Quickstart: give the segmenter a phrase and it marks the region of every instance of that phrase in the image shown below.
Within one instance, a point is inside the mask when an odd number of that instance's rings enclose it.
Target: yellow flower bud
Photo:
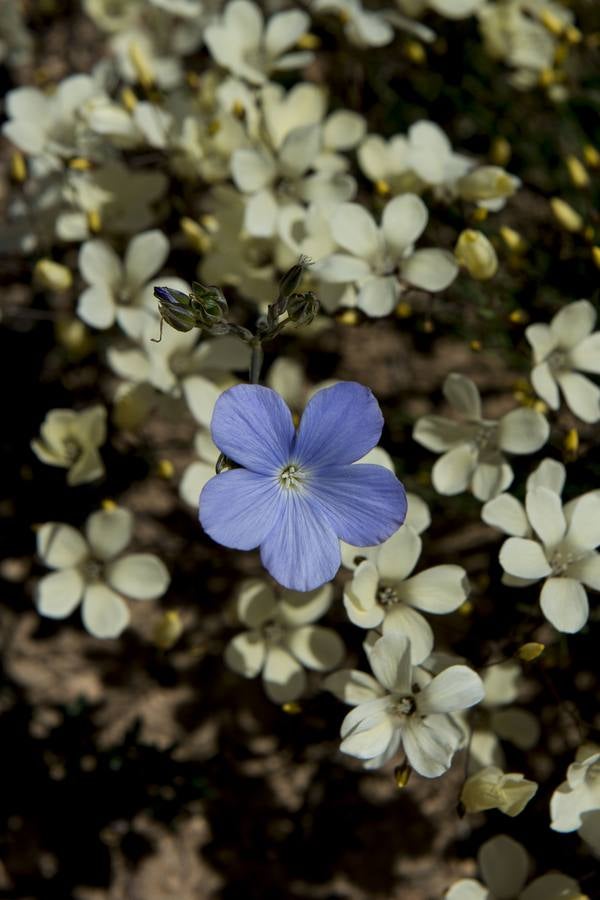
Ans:
[[[127,86],[122,89],[120,97],[122,104],[127,111],[131,113],[135,108],[138,102],[137,98],[133,90],[128,86]]]
[[[472,277],[478,280],[488,280],[494,276],[498,268],[498,259],[494,248],[488,239],[482,232],[471,229],[466,229],[460,235],[454,249],[454,254],[459,264],[465,268]]]
[[[105,498],[101,503],[102,510],[106,512],[112,512],[118,509],[118,504],[113,500],[109,498]]]
[[[516,653],[516,657],[526,662],[530,662],[538,658],[545,651],[545,646],[543,643],[535,642],[528,642],[521,646]]]
[[[484,207],[479,207],[473,210],[472,217],[473,222],[481,222],[486,221],[489,215],[488,209]]]
[[[560,198],[555,197],[550,200],[551,208],[555,218],[562,227],[567,231],[574,233],[580,231],[584,225],[582,216],[568,204]]]
[[[410,61],[418,65],[422,65],[426,60],[426,53],[422,44],[418,41],[414,40],[409,40],[404,46],[404,54]]]
[[[469,342],[470,349],[474,352],[480,352],[483,348],[482,342],[478,339],[474,339]]]
[[[408,318],[412,315],[413,311],[411,305],[407,302],[399,302],[395,309],[395,313],[396,317],[401,319]]]
[[[336,316],[336,320],[341,323],[345,325],[353,326],[357,325],[360,321],[360,315],[357,310],[353,309],[344,310]]]
[[[131,41],[128,48],[128,53],[130,61],[133,67],[138,81],[145,90],[150,90],[154,84],[154,77],[150,62],[140,46],[136,41]]]
[[[513,195],[515,188],[513,179],[503,168],[496,166],[480,166],[460,179],[458,183],[458,189],[462,199],[475,202]]]
[[[71,271],[65,266],[48,259],[41,259],[36,264],[34,268],[34,277],[37,284],[46,289],[60,292],[68,290],[72,286],[73,280]]]
[[[502,226],[500,229],[500,236],[508,248],[510,250],[515,253],[522,253],[526,248],[526,243],[518,231],[507,226]]]
[[[75,171],[83,172],[88,171],[94,166],[91,161],[82,157],[75,157],[69,161],[69,168]]]
[[[571,44],[579,44],[582,40],[583,36],[581,31],[575,26],[569,25],[565,31],[565,36],[567,41]]]
[[[66,349],[69,355],[77,359],[81,358],[91,351],[93,344],[89,331],[81,320],[74,318],[58,319],[55,325],[55,332],[57,343]]]
[[[584,159],[586,164],[592,168],[600,168],[600,153],[594,146],[590,144],[586,144],[583,149],[583,153]]]
[[[593,246],[591,252],[593,261],[596,267],[600,269],[600,246]]]
[[[514,309],[509,315],[509,321],[514,324],[523,324],[527,322],[529,318],[528,314],[524,310],[520,309]]]
[[[388,182],[384,179],[377,179],[374,184],[375,191],[379,196],[386,197],[391,193],[391,188]]]
[[[512,149],[508,140],[501,136],[498,136],[493,139],[490,150],[490,159],[493,164],[499,166],[504,166],[508,164],[512,154]]]
[[[480,770],[466,780],[461,793],[461,803],[467,813],[474,813],[492,809],[497,809],[512,817],[518,815],[537,791],[537,783],[526,780],[521,773],[514,773],[506,774],[499,768],[490,765]]]
[[[169,459],[161,459],[158,463],[157,470],[157,474],[162,478],[166,480],[170,480],[173,476],[175,471],[173,464]]]
[[[572,182],[575,187],[582,188],[588,187],[590,183],[590,178],[587,171],[579,159],[572,155],[566,157],[565,162]]]
[[[307,32],[299,38],[296,44],[297,47],[302,50],[314,50],[319,48],[321,44],[320,38],[317,35]]]
[[[286,714],[293,715],[297,715],[302,712],[302,708],[300,704],[294,701],[290,701],[283,704],[281,708]]]
[[[199,223],[188,217],[182,217],[179,224],[182,231],[191,247],[197,252],[201,254],[207,253],[211,247],[211,240]]]
[[[163,614],[154,627],[153,636],[153,642],[157,648],[165,651],[171,649],[181,636],[183,632],[183,623],[180,615],[177,610],[168,610]]]
[[[394,777],[397,789],[403,789],[407,784],[409,780],[411,772],[411,768],[408,764],[404,764],[406,765],[396,767],[394,771]]]
[[[23,183],[27,177],[27,167],[25,159],[20,150],[14,150],[11,155],[10,164],[10,173],[12,180],[18,183]]]
[[[557,82],[558,77],[557,73],[553,69],[545,68],[540,72],[539,77],[539,83],[541,87],[549,87]]]
[[[100,213],[98,210],[91,210],[87,212],[87,222],[89,231],[93,234],[96,234],[100,232],[102,225],[102,221]]]
[[[567,433],[564,439],[563,444],[564,458],[565,456],[566,461],[574,461],[577,457],[579,449],[579,436],[577,428],[572,428]]]
[[[558,37],[564,32],[564,22],[549,9],[544,9],[540,15],[540,20],[550,33]]]

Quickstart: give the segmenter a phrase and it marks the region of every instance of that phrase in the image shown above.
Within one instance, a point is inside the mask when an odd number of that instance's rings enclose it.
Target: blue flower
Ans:
[[[296,434],[290,411],[279,394],[267,387],[240,384],[222,393],[215,406],[211,426],[213,441],[226,456],[241,466],[216,475],[203,488],[200,500],[200,523],[214,540],[230,548],[248,550],[260,547],[262,564],[283,587],[307,592],[332,579],[340,566],[340,540],[359,547],[379,544],[392,535],[405,520],[407,504],[404,488],[394,475],[382,466],[367,464],[352,465],[378,443],[384,420],[375,397],[368,388],[349,381],[318,391],[307,406]]]

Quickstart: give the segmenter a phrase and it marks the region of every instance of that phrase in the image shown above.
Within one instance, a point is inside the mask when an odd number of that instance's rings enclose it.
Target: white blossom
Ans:
[[[68,409],[54,409],[47,414],[40,428],[40,438],[32,441],[31,446],[34,453],[43,463],[68,469],[67,484],[73,486],[90,482],[102,477],[105,471],[98,449],[106,441],[106,410],[103,406],[97,405],[79,412]]]
[[[551,828],[555,831],[564,833],[578,830],[579,834],[593,849],[596,854],[600,856],[600,748],[590,743],[579,748],[576,754],[576,761],[569,766],[566,779],[553,793],[550,804],[551,820]]]
[[[332,601],[332,585],[328,584],[309,592],[282,591],[280,599],[276,598],[270,587],[260,579],[247,579],[240,587],[237,599],[237,616],[249,629],[238,634],[228,644],[225,651],[225,661],[230,668],[247,678],[253,678],[261,674],[267,696],[274,702],[283,703],[295,700],[306,690],[306,675],[304,670],[327,671],[338,665],[344,654],[344,645],[335,631],[312,623],[324,615]]]
[[[446,399],[464,421],[458,422],[436,415],[425,416],[417,421],[412,434],[416,441],[434,452],[443,454],[433,467],[432,480],[435,488],[440,494],[451,495],[470,489],[477,499],[485,501],[506,489],[513,481],[513,472],[503,453],[528,454],[539,450],[548,439],[550,429],[547,421],[542,414],[532,409],[521,408],[513,410],[497,420],[482,419],[481,400],[478,389],[471,380],[454,372],[445,379],[443,390]]]
[[[67,618],[81,602],[83,624],[89,632],[99,638],[117,637],[129,623],[129,612],[123,596],[139,600],[153,600],[163,595],[169,584],[169,574],[159,558],[149,553],[122,554],[132,538],[133,518],[130,512],[120,507],[93,513],[87,520],[83,535],[72,526],[56,522],[46,523],[40,527],[37,536],[37,551],[43,563],[55,571],[39,580],[36,593],[36,603],[39,614],[55,619]]]
[[[378,766],[392,758],[402,746],[411,767],[424,777],[438,777],[449,768],[454,754],[462,741],[462,732],[449,715],[477,704],[483,698],[483,688],[480,677],[465,665],[452,665],[433,678],[422,669],[413,669],[411,662],[410,641],[404,635],[388,634],[378,639],[369,651],[369,662],[375,678],[361,671],[343,670],[326,679],[325,686],[340,699],[355,707],[345,718],[341,728],[343,752]]]
[[[497,809],[509,816],[513,817],[521,813],[529,801],[536,794],[538,785],[534,782],[527,780],[522,773],[505,773],[499,767],[489,766],[478,771],[467,779],[463,786],[461,793],[461,801],[467,813],[474,813],[493,809]]]
[[[452,255],[440,249],[414,250],[414,244],[424,231],[428,220],[428,211],[422,200],[414,194],[404,194],[389,201],[382,214],[381,226],[377,225],[370,213],[361,205],[354,203],[342,203],[333,210],[330,221],[332,234],[338,245],[345,253],[334,253],[318,261],[313,268],[318,278],[327,283],[355,283],[357,291],[357,306],[369,315],[377,317],[388,315],[396,304],[401,292],[398,276],[413,285],[429,291],[441,291],[448,287],[458,273],[458,267]]]
[[[558,409],[560,405],[559,389],[563,393],[567,406],[579,418],[588,423],[594,423],[600,420],[600,388],[580,372],[600,374],[600,331],[593,331],[596,320],[596,311],[589,301],[581,300],[563,306],[548,325],[539,323],[530,325],[526,330],[525,335],[533,350],[534,367],[531,373],[531,381],[538,395],[553,409]]]

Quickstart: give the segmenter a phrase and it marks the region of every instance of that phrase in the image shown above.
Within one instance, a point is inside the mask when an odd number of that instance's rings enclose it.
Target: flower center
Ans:
[[[407,695],[403,696],[398,696],[394,698],[391,708],[392,713],[399,718],[405,718],[413,714],[416,710],[416,703],[414,697],[411,695]]]
[[[102,564],[94,559],[90,558],[81,563],[81,572],[84,578],[88,582],[93,582],[101,579],[103,568]]]
[[[497,427],[496,423],[491,424],[491,425],[480,423],[474,436],[473,441],[477,449],[481,452],[487,450],[496,448],[497,440]]]
[[[585,558],[590,554],[585,553],[579,554],[565,551],[564,549],[558,548],[550,555],[549,563],[552,568],[552,574],[556,576],[563,575],[571,565]]]
[[[565,370],[567,368],[566,361],[566,354],[562,351],[558,350],[554,350],[548,357],[546,361],[553,373]]]
[[[389,606],[399,603],[399,598],[397,592],[392,586],[381,586],[377,593],[377,601],[384,606]]]
[[[285,635],[285,628],[277,622],[272,621],[263,626],[262,633],[264,640],[271,645],[277,645],[281,643]]]
[[[283,488],[290,489],[298,489],[301,485],[304,479],[304,476],[299,466],[294,463],[290,463],[280,471],[278,478],[280,484]]]

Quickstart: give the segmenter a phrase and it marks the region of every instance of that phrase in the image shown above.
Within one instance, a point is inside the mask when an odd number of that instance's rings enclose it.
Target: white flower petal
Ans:
[[[407,492],[408,509],[404,525],[409,526],[419,535],[428,528],[431,523],[431,515],[428,507],[425,501],[417,495],[411,492]]]
[[[239,619],[250,628],[258,628],[274,616],[277,603],[271,587],[262,580],[253,578],[243,580],[238,587],[236,602],[236,608]]]
[[[147,600],[156,599],[164,594],[170,582],[170,576],[165,566],[159,558],[151,554],[140,553],[128,555],[108,565],[106,571],[106,578],[111,587],[128,597],[139,600]]]
[[[413,438],[428,449],[438,453],[451,449],[458,444],[467,443],[473,434],[473,427],[439,416],[432,415],[420,418],[415,424],[413,431]]]
[[[436,614],[445,614],[455,611],[465,600],[469,591],[469,583],[465,570],[458,565],[446,564],[430,568],[413,576],[397,587],[398,593],[403,601],[421,610]]]
[[[288,49],[293,46],[302,35],[310,29],[310,18],[305,12],[298,10],[292,10],[275,14],[269,19],[264,36],[265,47],[268,55],[271,59],[275,59]]]
[[[428,210],[421,198],[414,194],[408,193],[394,198],[387,203],[382,215],[382,230],[387,246],[391,248],[398,257],[409,247],[416,242],[423,232],[427,224],[428,218]]]
[[[104,584],[96,583],[86,587],[82,608],[82,619],[85,627],[89,633],[98,638],[114,638],[119,636],[129,623],[130,617],[128,608],[122,598]]]
[[[414,286],[426,291],[437,292],[445,290],[455,279],[459,271],[458,265],[453,255],[445,250],[429,248],[416,251],[406,260],[401,265],[401,273],[404,279]]]
[[[335,209],[331,218],[331,228],[333,236],[340,246],[351,253],[364,259],[369,259],[375,256],[381,245],[381,238],[379,230],[372,216],[363,206],[353,203],[343,203]]]
[[[533,880],[522,892],[519,897],[519,900],[577,900],[582,897],[578,882],[562,873],[552,872],[544,875]]]
[[[434,639],[432,630],[429,624],[423,616],[415,610],[404,604],[397,604],[390,608],[384,618],[382,630],[384,635],[404,635],[410,640],[411,665],[418,665],[428,658],[433,649]]]
[[[331,629],[320,626],[310,625],[305,625],[290,631],[286,637],[287,648],[306,668],[318,671],[327,671],[336,667],[341,661],[345,652],[344,644],[336,632]]]
[[[357,307],[371,317],[380,317],[388,315],[392,312],[396,304],[399,293],[397,278],[393,277],[374,277],[362,284],[358,292],[357,301]]]
[[[529,477],[526,484],[527,490],[536,487],[544,487],[549,489],[560,495],[564,487],[566,476],[566,470],[563,464],[557,461],[550,459],[544,459]]]
[[[346,254],[336,253],[327,256],[317,262],[314,267],[314,271],[318,278],[326,282],[337,283],[353,282],[370,276],[371,272],[369,264],[363,259],[352,256]]]
[[[410,644],[406,637],[399,635],[388,635],[377,640],[369,655],[369,660],[373,673],[379,682],[390,692],[411,693],[411,675]]]
[[[534,351],[534,360],[536,364],[542,362],[558,345],[558,341],[557,337],[547,324],[537,323],[527,327],[525,331],[525,336]]]
[[[201,491],[204,486],[215,474],[215,468],[214,464],[210,464],[199,461],[188,466],[184,472],[179,485],[179,493],[184,502],[195,509],[199,509],[199,500]]]
[[[540,594],[540,604],[542,611],[549,622],[559,631],[563,633],[574,634],[581,630],[587,621],[589,613],[587,593],[580,583],[571,578],[558,577],[547,579]]]
[[[342,109],[334,112],[329,115],[323,127],[323,140],[325,147],[332,150],[345,151],[353,149],[363,138],[366,128],[366,120],[360,115],[352,111]]]
[[[529,520],[534,530],[546,548],[554,548],[564,537],[567,525],[563,512],[560,496],[547,488],[538,487],[527,490],[526,499],[526,509]]]
[[[522,408],[511,411],[500,419],[498,427],[498,445],[506,452],[518,454],[528,454],[539,450],[546,442],[549,436],[550,429],[547,419],[540,413],[534,410]]]
[[[103,284],[113,288],[117,287],[123,279],[123,269],[120,259],[112,248],[104,240],[96,239],[85,242],[80,249],[78,263],[81,274],[88,284]]]
[[[479,882],[472,879],[460,879],[451,886],[444,896],[444,900],[491,900],[490,894],[486,887]]]
[[[463,417],[476,421],[481,420],[481,399],[478,389],[472,380],[458,373],[451,373],[446,377],[443,387],[443,394],[454,409]]]
[[[419,558],[422,547],[422,541],[413,529],[405,524],[380,546],[377,555],[377,568],[381,577],[387,581],[398,583],[402,581],[412,572]]]
[[[390,702],[387,697],[363,702],[350,711],[342,722],[341,733],[344,739],[340,747],[341,751],[361,759],[371,759],[384,753],[393,738],[395,729],[387,710]]]
[[[39,581],[36,591],[36,606],[40,615],[56,619],[60,619],[68,617],[80,602],[84,588],[84,582],[79,570],[68,568],[47,575]]]
[[[259,632],[244,632],[235,636],[228,644],[225,649],[224,658],[226,665],[236,673],[247,678],[255,678],[263,668],[266,652],[265,642]]]
[[[516,498],[509,494],[504,493],[489,501],[482,507],[481,514],[482,520],[487,524],[500,530],[509,535],[519,537],[527,537],[530,533],[528,520],[523,506]]]
[[[276,198],[270,190],[266,189],[259,191],[250,198],[247,203],[244,218],[244,225],[249,234],[255,237],[269,238],[275,235],[278,210]]]
[[[107,510],[101,510],[89,516],[85,528],[86,537],[95,556],[101,560],[109,560],[114,558],[125,549],[131,539],[133,528],[133,516],[127,509],[121,508]]]
[[[309,124],[292,130],[286,137],[279,151],[279,162],[282,174],[286,177],[297,178],[311,167],[319,151],[321,142],[321,127],[317,124]]]
[[[232,177],[237,188],[245,193],[253,193],[262,189],[269,185],[275,177],[276,169],[273,159],[269,155],[250,149],[243,148],[235,151],[232,156],[231,161]]]
[[[551,568],[540,544],[532,540],[515,537],[511,537],[504,542],[500,551],[499,558],[501,565],[506,572],[519,578],[536,579],[542,578],[550,574]]]
[[[437,777],[447,771],[450,766],[453,755],[458,745],[458,733],[452,741],[446,727],[449,722],[448,717],[433,715],[421,719],[409,718],[403,732],[403,747],[409,764],[421,775],[428,778]]]
[[[331,583],[327,583],[313,591],[303,592],[295,591],[288,589],[284,590],[278,606],[278,618],[288,626],[297,626],[311,623],[321,618],[330,607],[333,596],[333,588]]]
[[[222,392],[214,383],[199,375],[194,375],[185,379],[182,384],[184,396],[191,413],[198,424],[208,428],[211,422],[215,404]]]
[[[548,363],[542,362],[534,367],[531,372],[531,382],[537,394],[550,408],[555,410],[559,408],[560,404],[560,399],[558,385]]]
[[[417,696],[417,707],[421,715],[452,712],[468,708],[480,702],[484,698],[485,692],[482,680],[474,671],[464,665],[455,665],[449,667],[434,677],[432,681],[427,684]]]
[[[341,701],[353,706],[381,697],[386,693],[373,676],[358,670],[340,670],[324,678],[322,685],[323,689],[330,691]]]
[[[169,252],[169,241],[160,230],[154,229],[135,236],[128,244],[124,262],[126,279],[132,293],[154,276],[164,264]]]
[[[77,316],[89,326],[102,330],[108,329],[114,324],[116,308],[113,295],[109,287],[105,284],[96,283],[85,289],[79,297],[77,307]]]
[[[596,332],[587,337],[573,348],[569,354],[569,359],[572,366],[577,369],[595,374],[600,374],[600,332]]]
[[[454,495],[463,492],[468,486],[477,465],[477,451],[472,445],[464,444],[450,450],[438,459],[432,470],[432,483],[436,490],[442,495]]]
[[[513,472],[511,467],[505,462],[499,453],[495,462],[478,462],[472,478],[471,489],[475,497],[482,501],[487,501],[507,489],[512,482],[513,478]]]
[[[283,703],[295,700],[303,693],[306,683],[306,675],[299,662],[286,650],[280,647],[271,647],[267,650],[263,673],[264,686],[268,697],[275,703]]]
[[[37,553],[45,565],[54,569],[62,569],[75,567],[87,557],[89,551],[86,543],[79,531],[72,527],[61,523],[49,522],[41,526],[37,533]]]
[[[570,511],[570,518],[566,541],[570,547],[579,552],[593,550],[600,545],[600,492],[594,491],[583,495],[574,501]]]
[[[557,374],[557,381],[565,397],[566,404],[573,413],[584,422],[594,423],[600,420],[600,389],[586,377],[575,372],[562,372]]]
[[[498,835],[482,845],[478,855],[479,866],[485,882],[498,900],[509,900],[518,896],[527,879],[529,867],[529,858],[523,847],[511,838],[505,835]]]
[[[581,300],[566,305],[555,315],[550,324],[550,329],[557,338],[558,346],[564,349],[570,349],[578,344],[592,332],[596,319],[596,311],[590,302],[586,300]]]
[[[589,588],[600,591],[600,554],[596,553],[591,553],[583,559],[568,566],[565,574],[569,577],[574,579],[582,583]]]

